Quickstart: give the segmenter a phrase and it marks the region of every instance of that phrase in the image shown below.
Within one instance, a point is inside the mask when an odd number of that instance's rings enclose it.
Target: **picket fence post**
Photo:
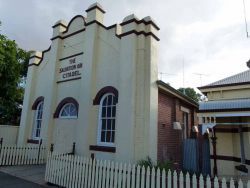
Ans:
[[[166,172],[164,168],[162,171],[162,188],[166,188]]]
[[[183,183],[184,185],[183,173],[181,171],[179,175],[180,176],[179,179],[179,188],[183,188],[184,187]]]
[[[193,174],[192,181],[192,188],[197,188],[197,181],[196,174]]]
[[[247,187],[248,188],[250,188],[250,180],[248,180]]]
[[[211,180],[209,176],[207,176],[206,180],[206,184],[207,188],[211,188]]]
[[[140,178],[140,167],[139,164],[136,168],[136,177],[135,182],[136,180],[136,186],[134,187],[139,188],[139,183],[138,179]]]
[[[171,188],[172,186],[172,177],[171,172],[172,171],[168,170],[168,179],[167,177],[168,184],[168,188]]]
[[[243,188],[243,183],[241,179],[240,179],[238,183],[238,188]]]
[[[190,176],[188,172],[186,175],[186,188],[190,188]]]
[[[145,168],[146,167],[142,166],[140,180],[141,178],[141,188],[144,188],[145,186]]]
[[[125,188],[130,188],[131,174],[131,164],[129,164],[127,170],[128,168],[127,173],[127,187]],[[110,187],[111,187],[111,186],[110,185]]]
[[[149,188],[150,186],[150,168],[148,165],[146,172],[146,188]],[[132,188],[132,187],[131,186],[131,188]]]
[[[204,180],[202,174],[200,174],[199,181],[199,188],[204,188]]]
[[[174,171],[173,178],[173,187],[176,188],[177,188],[178,184],[177,183],[177,173],[178,172]]]
[[[226,180],[224,177],[222,180],[222,188],[226,188],[227,187]],[[230,188],[233,188],[231,184],[231,180],[230,183]]]
[[[235,186],[233,178],[231,178],[230,181],[230,188],[235,188]],[[223,179],[224,179],[224,178],[223,177]],[[226,187],[226,186],[225,185],[225,187]]]
[[[214,188],[219,188],[219,184],[217,176],[214,178]]]
[[[151,176],[151,188],[155,188],[155,169],[153,166]]]

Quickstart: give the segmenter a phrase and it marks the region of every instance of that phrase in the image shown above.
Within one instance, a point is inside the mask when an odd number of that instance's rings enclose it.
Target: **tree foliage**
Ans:
[[[0,34],[0,124],[19,124],[21,109],[22,101],[23,99],[24,89],[20,84],[27,75],[28,60],[31,53],[25,51],[25,50],[21,49],[17,46],[16,42],[9,39],[5,35]]]
[[[179,88],[178,91],[179,91],[193,100],[197,102],[199,102],[201,98],[201,94],[197,93],[193,88],[187,87],[189,88]]]

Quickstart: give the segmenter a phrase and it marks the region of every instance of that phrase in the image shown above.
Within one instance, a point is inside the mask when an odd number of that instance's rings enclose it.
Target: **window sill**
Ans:
[[[90,145],[89,148],[89,150],[91,150],[105,152],[115,153],[116,151],[116,147],[106,146],[100,146],[94,145]]]
[[[31,139],[29,139],[28,138],[27,143],[35,144],[39,144],[39,140]]]
[[[67,119],[71,120],[69,119],[77,119],[79,117],[76,116],[72,117],[74,116],[70,117],[66,117],[62,116],[60,118],[60,115],[58,119],[65,119],[63,120]]]

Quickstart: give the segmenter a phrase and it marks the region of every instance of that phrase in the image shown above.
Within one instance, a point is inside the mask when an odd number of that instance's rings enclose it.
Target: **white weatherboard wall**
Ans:
[[[122,23],[107,27],[103,24],[104,12],[102,8],[99,4],[94,4],[89,7],[86,18],[79,16],[74,17],[68,24],[64,21],[58,21],[53,27],[53,33],[51,47],[46,51],[42,53],[36,52],[30,62],[27,85],[25,96],[18,142],[24,144],[30,139],[34,118],[34,112],[31,107],[35,100],[40,96],[44,96],[44,111],[42,125],[41,137],[48,146],[53,142],[57,151],[62,153],[71,152],[73,142],[76,142],[76,153],[81,155],[90,156],[93,152],[97,158],[131,162],[150,156],[153,160],[157,160],[157,127],[158,89],[156,84],[158,69],[157,70],[158,56],[158,39],[157,37],[159,29],[149,17],[139,20],[133,15],[127,16]],[[97,132],[99,105],[93,105],[93,101],[98,91],[107,86],[111,86],[117,89],[119,94],[118,99],[116,115],[115,153],[99,151],[90,151],[89,145],[97,145]],[[54,118],[54,114],[57,106],[65,97],[72,97],[79,103],[78,119],[64,119]],[[72,72],[72,71],[63,71],[63,68],[72,65],[79,65],[73,71],[78,71],[69,77],[62,74]]]

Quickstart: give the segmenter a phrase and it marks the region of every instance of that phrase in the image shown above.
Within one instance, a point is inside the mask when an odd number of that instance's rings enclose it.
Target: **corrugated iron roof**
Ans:
[[[200,102],[199,105],[199,110],[211,110],[228,109],[243,109],[250,108],[250,99],[235,99],[233,100],[226,100],[214,101]]]
[[[239,84],[248,83],[246,84],[250,83],[250,70],[248,70],[237,74],[223,79],[212,83],[201,87],[199,87],[199,89],[206,88],[214,87],[229,85]]]

